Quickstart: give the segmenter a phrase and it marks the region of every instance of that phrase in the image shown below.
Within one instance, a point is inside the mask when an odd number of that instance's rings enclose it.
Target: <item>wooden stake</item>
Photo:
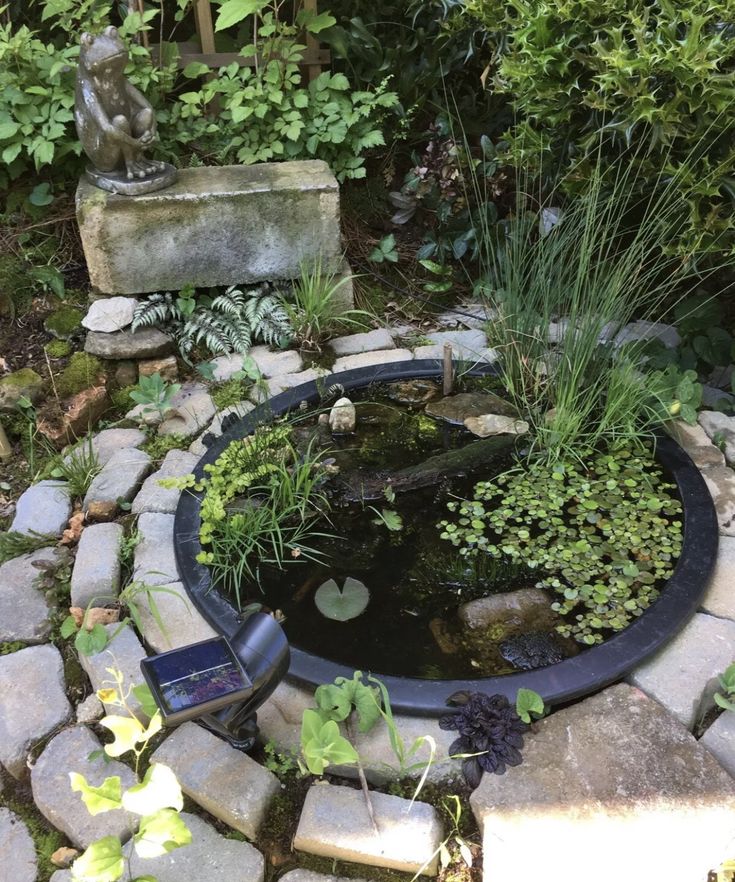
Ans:
[[[0,421],[0,461],[5,462],[9,461],[12,457],[12,449],[2,424]]]
[[[450,343],[445,343],[443,349],[443,392],[444,396],[452,395],[453,385],[452,347]]]

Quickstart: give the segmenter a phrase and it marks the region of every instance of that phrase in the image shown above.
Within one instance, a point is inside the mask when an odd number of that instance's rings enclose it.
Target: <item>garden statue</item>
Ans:
[[[109,26],[100,35],[82,34],[75,103],[75,120],[81,144],[91,163],[86,172],[89,181],[102,189],[125,195],[137,195],[161,189],[175,182],[177,174],[172,165],[144,157],[156,138],[156,121],[153,109],[142,93],[125,78],[124,71],[129,59],[127,48],[114,26]]]

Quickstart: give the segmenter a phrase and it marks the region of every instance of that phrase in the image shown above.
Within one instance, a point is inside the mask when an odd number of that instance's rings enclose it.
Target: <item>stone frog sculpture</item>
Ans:
[[[124,71],[129,59],[128,51],[116,28],[110,25],[101,35],[82,34],[75,102],[75,122],[82,146],[93,166],[87,169],[87,178],[97,186],[115,193],[134,195],[164,188],[176,180],[176,172],[172,165],[146,158],[145,153],[156,139],[156,121],[153,109],[142,93],[125,78]]]

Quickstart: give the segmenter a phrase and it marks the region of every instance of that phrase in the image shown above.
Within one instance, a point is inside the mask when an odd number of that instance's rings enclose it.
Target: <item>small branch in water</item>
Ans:
[[[452,350],[451,343],[445,343],[443,349],[443,392],[444,396],[448,396],[452,394],[453,386]]]

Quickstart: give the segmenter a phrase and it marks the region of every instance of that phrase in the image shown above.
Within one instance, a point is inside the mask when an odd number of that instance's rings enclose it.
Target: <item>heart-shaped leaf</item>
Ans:
[[[368,589],[363,583],[356,579],[348,576],[341,590],[332,578],[320,586],[315,595],[315,603],[322,615],[331,620],[344,622],[359,616],[366,608],[369,602],[370,596]]]

